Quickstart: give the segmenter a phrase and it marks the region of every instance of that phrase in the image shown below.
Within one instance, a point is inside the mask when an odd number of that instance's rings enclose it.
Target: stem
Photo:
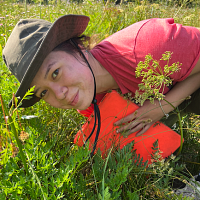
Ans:
[[[25,11],[27,17],[27,0],[25,0]]]
[[[17,102],[15,100],[15,94],[13,92],[13,98],[16,110],[19,123],[21,129],[22,131],[22,126],[20,120],[20,119],[17,108]]]
[[[111,152],[113,149],[113,147],[112,147],[109,152],[108,156],[107,156],[104,168],[103,173],[102,186],[102,199],[104,200],[104,195],[105,191],[104,188],[105,188],[104,183],[105,182],[104,177],[107,165],[109,157],[110,157]]]
[[[177,154],[177,156],[181,153],[183,144],[183,130],[181,120],[180,112],[176,113],[178,114],[178,118],[180,130],[181,136],[181,142],[179,150]]]
[[[181,153],[183,144],[183,130],[181,120],[180,112],[178,111],[177,110],[178,109],[174,107],[170,102],[165,99],[162,99],[174,108],[175,111],[176,109],[177,112],[179,124],[180,131],[181,137],[181,142],[179,150],[176,156],[177,156]]]
[[[190,163],[198,165],[200,165],[200,163],[190,161],[184,160],[184,162]]]
[[[8,116],[8,121],[12,131],[15,137],[19,150],[22,161],[24,165],[25,170],[27,175],[29,174],[28,171],[28,169],[25,157],[22,149],[22,145],[18,137],[18,134],[14,124],[14,122],[11,116],[11,114],[10,116],[6,107],[2,97],[0,93],[0,98],[2,106],[6,116]]]
[[[42,16],[41,11],[41,4],[42,6],[41,0],[40,1],[40,19],[42,18],[41,14]]]
[[[42,188],[41,182],[37,175],[34,171],[34,170],[31,165],[30,160],[28,156],[27,154],[27,156],[30,168],[34,177],[36,178],[38,184],[43,196],[43,199],[46,200],[47,199],[44,192]]]

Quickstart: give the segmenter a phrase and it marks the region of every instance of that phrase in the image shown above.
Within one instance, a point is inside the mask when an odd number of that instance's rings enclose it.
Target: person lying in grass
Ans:
[[[137,66],[140,61],[144,61],[146,55],[151,54],[155,60],[159,60],[164,52],[169,51],[173,53],[172,57],[169,61],[169,65],[176,62],[181,63],[181,69],[169,76],[173,81],[172,85],[160,89],[165,95],[164,99],[169,102],[175,107],[179,106],[189,112],[200,114],[199,98],[200,76],[200,30],[194,27],[184,26],[180,24],[176,24],[172,18],[164,19],[155,18],[142,21],[135,23],[103,40],[92,49],[89,49],[83,46],[90,39],[82,34],[87,27],[90,17],[78,15],[67,15],[59,18],[53,24],[47,21],[39,19],[25,19],[18,22],[10,36],[3,51],[3,58],[8,68],[17,78],[21,84],[15,96],[22,98],[30,87],[35,86],[34,94],[31,99],[23,99],[21,107],[27,107],[31,106],[41,99],[54,107],[65,109],[77,109],[84,114],[90,115],[93,108],[91,102],[97,110],[97,105],[107,91],[119,89],[124,94],[132,92],[133,96],[138,89],[138,86],[141,82],[141,78],[136,78],[135,71]],[[148,99],[137,111],[116,122],[115,125],[126,123],[118,129],[118,133],[122,132],[127,129],[126,136],[133,132],[139,131],[137,135],[140,135],[147,131],[151,125],[173,110],[172,106],[163,100],[159,101],[156,99],[152,105]],[[161,61],[160,64],[163,71],[165,63]],[[184,100],[190,95],[192,97],[188,100]]]

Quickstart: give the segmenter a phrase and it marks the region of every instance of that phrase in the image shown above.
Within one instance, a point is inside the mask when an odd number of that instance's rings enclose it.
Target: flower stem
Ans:
[[[4,111],[6,116],[8,116],[8,121],[12,131],[15,137],[19,150],[22,161],[24,165],[25,170],[27,175],[29,174],[28,171],[28,169],[26,161],[25,156],[22,149],[22,145],[18,137],[18,134],[16,128],[14,124],[14,122],[6,107],[2,96],[0,93],[0,98],[2,106],[2,108]]]
[[[177,109],[177,108],[174,107],[170,102],[165,99],[162,99],[174,108],[173,109],[177,111],[178,118],[180,131],[181,137],[181,142],[179,150],[177,154],[177,156],[181,153],[183,144],[183,130],[182,126],[180,113]]]

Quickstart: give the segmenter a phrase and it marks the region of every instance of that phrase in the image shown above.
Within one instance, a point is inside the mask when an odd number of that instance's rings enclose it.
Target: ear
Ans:
[[[78,45],[79,47],[86,58],[88,61],[88,56],[89,58],[87,50],[83,48],[84,47],[79,44]],[[81,57],[83,56],[81,55],[83,54],[79,53]]]
[[[87,50],[85,49],[83,50],[82,51],[88,61],[89,55],[89,54]]]

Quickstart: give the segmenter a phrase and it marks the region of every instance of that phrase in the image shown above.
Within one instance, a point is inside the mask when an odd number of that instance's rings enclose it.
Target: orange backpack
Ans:
[[[96,149],[100,149],[104,157],[107,154],[111,147],[119,147],[121,149],[126,145],[134,140],[134,145],[133,150],[136,150],[136,154],[140,154],[140,157],[143,157],[143,162],[148,160],[150,164],[151,155],[153,152],[153,143],[158,140],[158,147],[160,151],[163,158],[167,157],[173,153],[180,145],[181,141],[181,136],[167,126],[160,122],[154,123],[143,135],[136,137],[136,132],[131,134],[125,139],[120,133],[116,133],[117,126],[113,126],[114,122],[128,115],[138,109],[138,106],[129,100],[126,100],[122,97],[115,91],[110,92],[112,93],[107,93],[103,100],[100,102],[99,106],[101,117],[101,127]],[[92,113],[87,121],[78,132],[75,137],[74,141],[77,145],[82,146],[89,135],[93,127],[94,123],[94,117]],[[96,132],[95,131],[89,140],[89,146],[91,150],[94,144]]]

